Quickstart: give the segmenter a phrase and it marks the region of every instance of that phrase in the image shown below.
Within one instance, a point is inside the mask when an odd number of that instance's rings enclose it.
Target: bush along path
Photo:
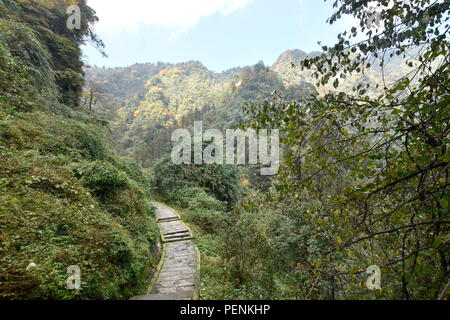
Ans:
[[[157,220],[161,235],[163,246],[160,264],[153,278],[148,294],[143,296],[134,297],[133,300],[194,300],[198,298],[198,290],[200,263],[200,255],[192,240],[192,233],[188,227],[182,222],[178,214],[172,209],[160,203],[154,202],[156,210]]]

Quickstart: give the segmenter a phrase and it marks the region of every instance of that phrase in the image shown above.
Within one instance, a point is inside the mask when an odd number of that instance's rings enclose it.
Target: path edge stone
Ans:
[[[160,260],[158,264],[157,268],[153,276],[148,289],[147,290],[146,294],[150,294],[153,289],[158,278],[161,272],[161,270],[165,260],[166,246],[166,244],[162,242],[162,247],[161,251]]]

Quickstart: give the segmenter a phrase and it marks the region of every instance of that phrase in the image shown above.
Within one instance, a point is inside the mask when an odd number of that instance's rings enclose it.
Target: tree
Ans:
[[[92,107],[96,105],[99,101],[100,102],[104,101],[107,95],[107,93],[103,86],[101,84],[94,82],[90,82],[87,86],[87,90],[83,93],[84,99],[84,100],[82,104],[83,107],[87,106],[89,109],[89,111],[92,111]]]
[[[383,85],[357,84],[351,92],[332,92],[322,96],[313,96],[299,103],[288,103],[279,98],[260,104],[249,104],[246,109],[253,119],[248,124],[258,127],[279,127],[284,133],[282,140],[289,148],[285,165],[276,184],[276,191],[283,191],[283,197],[292,197],[298,206],[308,204],[308,209],[303,211],[302,221],[308,226],[317,226],[317,236],[321,235],[325,245],[320,248],[320,256],[311,259],[303,266],[316,279],[310,293],[318,292],[318,284],[322,283],[331,296],[345,297],[351,294],[366,296],[356,285],[370,264],[377,264],[382,268],[384,288],[380,296],[391,298],[438,298],[448,283],[450,258],[449,217],[449,172],[450,156],[448,148],[450,127],[449,69],[448,12],[450,1],[411,0],[405,1],[360,1],[338,0],[333,2],[336,11],[328,22],[334,23],[345,15],[351,15],[360,24],[339,35],[337,44],[329,48],[324,45],[322,55],[304,61],[302,67],[313,70],[319,87],[331,82],[336,89],[351,74],[363,74],[373,67],[381,68]],[[385,78],[385,70],[390,62],[407,64],[408,72],[391,81]]]
[[[156,164],[154,168],[157,193],[169,199],[174,196],[177,190],[180,190],[180,186],[187,187],[200,187],[220,201],[227,203],[228,208],[232,208],[234,204],[239,201],[242,191],[240,185],[240,171],[236,166],[232,165],[205,164],[197,165],[193,164],[189,165],[182,164],[180,165],[174,164],[170,155],[166,153]],[[191,156],[192,163],[194,163],[194,155],[192,152]],[[204,143],[205,148],[209,143]]]
[[[38,67],[47,70],[40,72],[32,72],[37,82],[48,88],[48,84],[41,78],[48,77],[55,78],[60,100],[65,104],[72,107],[78,107],[80,103],[80,95],[84,84],[83,63],[80,58],[81,54],[80,44],[90,43],[102,51],[104,46],[93,31],[93,26],[98,20],[94,10],[87,5],[85,0],[77,1],[81,12],[81,29],[68,30],[66,23],[69,16],[66,11],[73,1],[63,0],[32,1],[28,0],[18,1],[4,0],[1,4],[5,11],[5,16],[14,17],[14,21],[21,24],[20,30],[15,37],[22,37],[21,47],[16,45],[18,51],[13,54],[23,58],[32,67]],[[47,67],[41,63],[47,59]],[[5,27],[9,28],[13,27],[6,24]],[[38,42],[43,44],[37,47]],[[50,67],[54,69],[50,73]]]

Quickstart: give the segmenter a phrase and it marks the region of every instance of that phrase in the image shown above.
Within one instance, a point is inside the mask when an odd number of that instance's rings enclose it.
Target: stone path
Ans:
[[[197,298],[197,286],[199,279],[199,254],[192,240],[192,234],[188,227],[181,221],[177,213],[172,209],[164,205],[155,202],[157,220],[160,230],[163,247],[161,261],[148,294],[144,296],[134,297],[133,300],[192,300]]]

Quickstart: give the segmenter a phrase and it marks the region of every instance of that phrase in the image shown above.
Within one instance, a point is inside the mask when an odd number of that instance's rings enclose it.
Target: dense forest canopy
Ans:
[[[169,150],[171,132],[176,128],[192,127],[194,120],[203,120],[206,125],[212,128],[223,127],[232,128],[246,119],[242,108],[246,102],[255,102],[269,100],[276,94],[286,101],[299,101],[310,95],[323,94],[330,91],[332,87],[316,88],[313,72],[299,68],[304,58],[318,56],[317,52],[309,55],[299,50],[289,50],[281,54],[274,66],[266,66],[261,62],[252,66],[239,68],[221,73],[211,72],[199,62],[194,61],[176,64],[138,64],[125,68],[115,68],[111,69],[94,67],[86,69],[88,88],[88,94],[93,84],[102,87],[107,93],[108,97],[100,100],[96,106],[98,111],[105,110],[115,113],[116,120],[113,124],[118,128],[115,132],[115,145],[122,154],[133,157],[144,166],[151,166],[153,161]],[[350,77],[343,87],[349,90],[355,85],[362,82],[381,85],[381,69],[372,68],[366,75],[357,75]],[[399,65],[386,71],[386,77],[392,78],[408,69],[407,65]]]

